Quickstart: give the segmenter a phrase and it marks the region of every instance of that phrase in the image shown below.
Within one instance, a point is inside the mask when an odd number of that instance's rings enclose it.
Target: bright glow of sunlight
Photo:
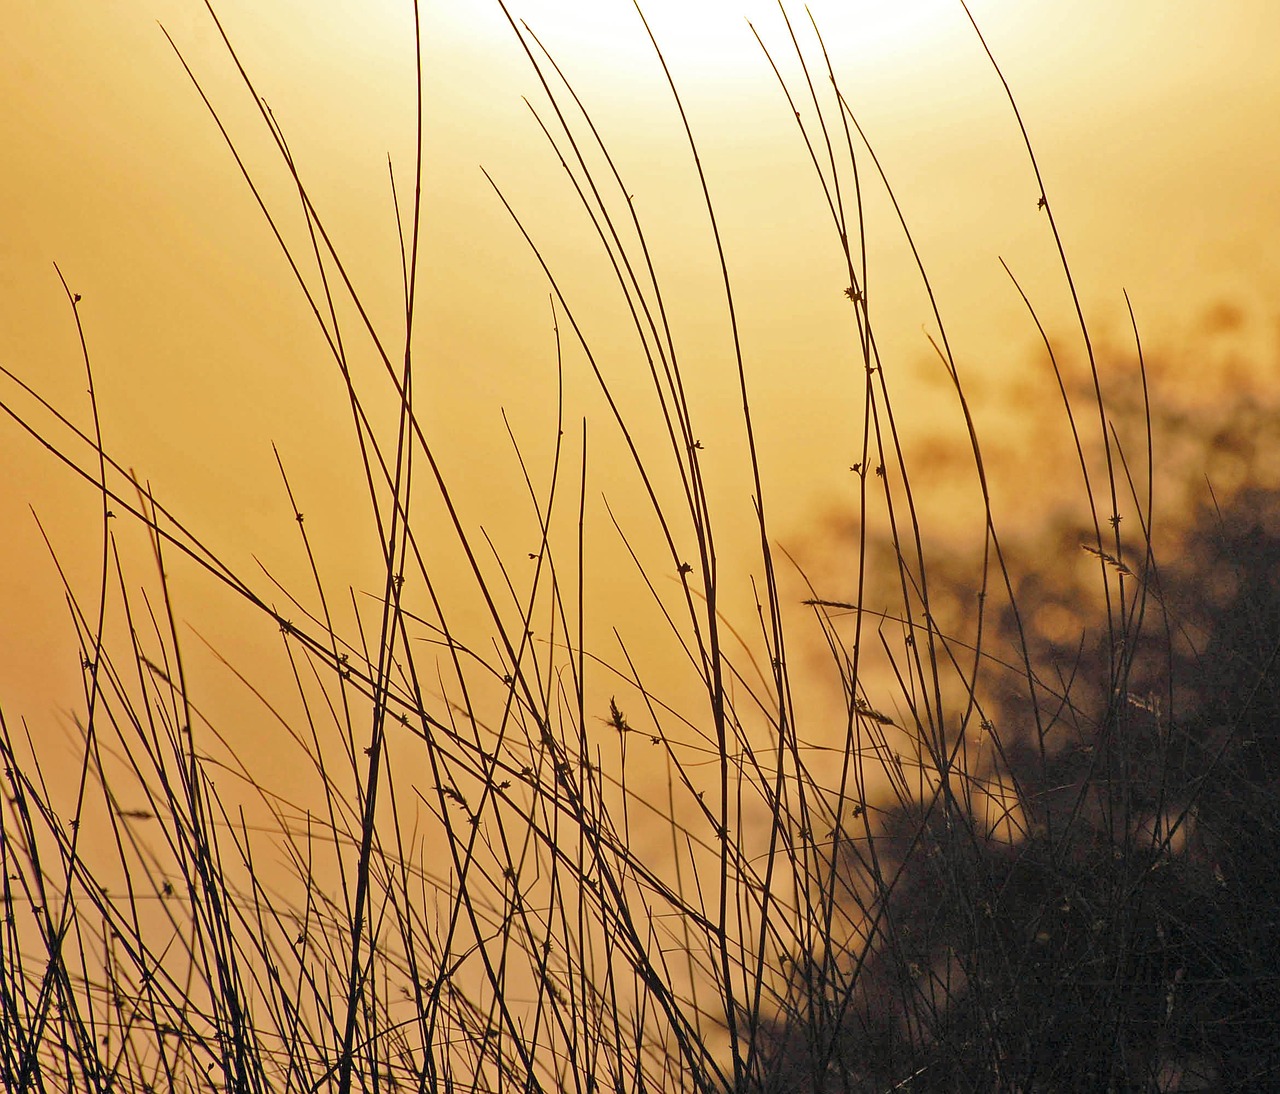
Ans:
[[[772,51],[790,48],[777,0],[644,0],[640,7],[667,59],[680,61],[682,80],[750,73],[755,76],[763,59],[748,24],[749,20]],[[964,16],[957,0],[811,0],[807,6],[832,51],[842,57],[855,57],[860,65],[874,67],[907,64],[929,51],[947,29],[955,29]],[[631,0],[507,0],[513,18],[525,20],[549,48],[589,52],[602,66],[627,68],[639,61],[651,62],[651,47]],[[811,41],[812,31],[804,3],[787,3],[787,13],[801,40]],[[473,18],[488,24],[497,8],[496,0],[470,0],[468,17],[455,9],[453,18]]]

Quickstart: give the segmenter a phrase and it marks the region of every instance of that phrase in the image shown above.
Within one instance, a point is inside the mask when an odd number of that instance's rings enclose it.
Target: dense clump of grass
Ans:
[[[1044,342],[1078,458],[1079,500],[1061,535],[1076,564],[1019,563],[996,521],[983,447],[939,309],[933,317],[979,497],[980,557],[968,568],[922,523],[920,483],[877,343],[861,203],[873,185],[893,196],[814,29],[786,23],[802,80],[795,86],[763,51],[796,118],[843,261],[863,389],[855,511],[840,587],[788,601],[773,535],[713,189],[697,168],[723,286],[756,532],[749,620],[727,615],[736,597],[666,302],[641,221],[587,107],[529,29],[511,21],[547,96],[537,118],[593,224],[630,313],[665,429],[662,446],[642,440],[536,238],[557,314],[557,353],[584,359],[607,405],[635,469],[629,508],[653,519],[657,548],[621,534],[700,690],[692,713],[630,655],[588,648],[585,570],[599,548],[587,534],[588,428],[560,421],[550,467],[524,466],[537,546],[520,571],[463,521],[433,439],[414,409],[422,161],[399,215],[403,226],[404,326],[384,332],[370,318],[269,112],[262,117],[296,186],[310,250],[295,248],[262,203],[345,384],[383,570],[372,612],[327,588],[283,461],[279,465],[315,586],[294,590],[234,572],[108,453],[99,426],[84,434],[50,406],[65,431],[48,445],[102,493],[101,576],[95,591],[66,588],[85,667],[78,777],[63,787],[31,734],[0,721],[8,804],[0,847],[5,918],[0,934],[0,1081],[10,1090],[1029,1090],[1269,1090],[1280,1072],[1275,873],[1279,597],[1271,497],[1241,491],[1166,536],[1176,557],[1157,558],[1158,408],[1138,345],[1136,413],[1112,417],[1104,367],[1079,310],[1080,374]],[[190,686],[166,567],[182,555],[279,630],[302,716],[261,695],[262,722],[290,736],[318,794],[291,802],[225,746]],[[139,592],[120,561],[116,527],[130,519],[149,532],[157,577]],[[805,724],[798,689],[827,688],[845,714],[836,740]],[[822,680],[792,669],[795,644],[816,633],[830,654]],[[363,390],[350,363],[357,352],[381,361],[384,389]],[[1061,253],[1051,198],[1036,168],[1028,178]],[[429,562],[442,536],[456,545],[462,573]],[[1071,612],[1073,638],[1041,625],[1049,607]],[[398,408],[388,427],[368,410],[389,389]],[[89,341],[68,288],[93,396]]]

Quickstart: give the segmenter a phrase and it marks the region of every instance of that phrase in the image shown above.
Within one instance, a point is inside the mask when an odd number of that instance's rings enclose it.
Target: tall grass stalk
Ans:
[[[1014,281],[1041,333],[1079,463],[1079,521],[1091,587],[1072,595],[1082,626],[1074,650],[1046,639],[1035,615],[1058,572],[1018,562],[1000,523],[975,412],[923,256],[816,27],[782,8],[783,46],[758,41],[797,127],[847,280],[849,339],[862,385],[845,587],[830,591],[811,573],[804,604],[786,593],[792,564],[777,546],[726,238],[677,77],[639,14],[686,138],[716,267],[755,535],[746,576],[712,490],[679,338],[650,239],[607,138],[548,48],[499,1],[543,91],[533,114],[592,226],[626,308],[663,426],[658,444],[638,421],[558,272],[554,248],[527,228],[518,202],[489,180],[551,286],[559,377],[583,361],[609,407],[606,421],[560,419],[549,464],[520,458],[535,544],[528,560],[510,559],[467,521],[423,412],[415,320],[422,313],[423,99],[408,192],[396,197],[405,308],[398,328],[378,327],[279,128],[210,4],[211,16],[294,186],[306,244],[293,242],[196,71],[182,61],[298,282],[347,396],[382,578],[372,598],[329,588],[283,457],[276,464],[313,583],[302,589],[234,571],[113,455],[95,398],[91,335],[64,280],[89,379],[90,433],[6,369],[7,384],[53,416],[50,432],[5,400],[5,412],[100,493],[100,573],[95,588],[64,587],[84,666],[77,776],[68,792],[37,734],[0,717],[7,800],[0,846],[0,1082],[7,1090],[852,1091],[1269,1089],[1276,1080],[1274,889],[1259,888],[1240,836],[1274,839],[1279,815],[1257,709],[1275,690],[1275,631],[1243,653],[1235,705],[1207,714],[1197,687],[1214,642],[1189,627],[1156,555],[1156,440],[1145,363],[1134,323],[1142,413],[1118,422],[1030,138],[1027,201],[1040,206],[1079,320],[1083,386]],[[928,530],[893,363],[881,359],[864,202],[873,190],[888,196],[931,303],[937,362],[949,380],[979,498],[980,556],[960,579],[951,541]],[[296,694],[272,700],[244,666],[231,668],[257,700],[264,731],[288,736],[316,794],[291,801],[229,745],[190,684],[169,568],[181,558],[276,629]],[[700,693],[691,710],[668,680],[650,679],[621,624],[615,653],[587,642],[608,605],[591,604],[587,572],[605,552],[591,519],[594,437],[619,436],[631,461],[634,496],[611,500],[610,519]],[[129,521],[147,531],[156,568],[145,588],[125,569],[118,541]],[[797,695],[820,688],[844,713],[837,736],[809,724]],[[797,670],[794,650],[817,639],[829,654],[824,674]],[[994,57],[987,53],[1025,138],[1028,130]],[[376,383],[352,366],[371,355],[382,367]],[[448,537],[461,567],[432,563]]]

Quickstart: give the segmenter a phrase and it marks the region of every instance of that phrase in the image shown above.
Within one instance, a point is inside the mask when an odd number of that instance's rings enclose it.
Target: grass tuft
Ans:
[[[535,460],[511,431],[528,522],[519,552],[474,526],[423,409],[414,320],[421,315],[422,101],[412,185],[396,192],[405,309],[393,329],[375,323],[276,122],[209,7],[294,191],[305,235],[294,243],[197,73],[182,61],[289,263],[346,393],[381,579],[364,591],[332,589],[282,456],[275,462],[310,582],[289,588],[265,571],[238,573],[111,456],[95,398],[90,333],[64,280],[94,410],[88,433],[7,370],[6,384],[53,415],[49,429],[3,402],[4,410],[101,496],[97,585],[64,590],[84,669],[71,778],[43,736],[0,717],[6,807],[0,837],[0,1085],[9,1090],[448,1091],[1264,1091],[1280,1083],[1280,888],[1273,862],[1280,839],[1280,541],[1273,484],[1247,480],[1183,516],[1156,502],[1202,472],[1204,451],[1163,462],[1163,435],[1188,435],[1184,408],[1163,400],[1135,329],[1129,371],[1114,370],[1086,324],[1052,204],[1028,137],[1027,200],[1041,209],[1079,320],[1075,352],[1054,345],[1020,285],[1062,405],[1026,411],[1070,436],[1076,492],[1040,534],[1005,524],[995,495],[1031,466],[987,458],[977,412],[904,212],[842,88],[818,27],[784,14],[782,47],[759,41],[830,219],[861,388],[849,509],[830,575],[797,564],[776,545],[753,394],[714,187],[659,40],[647,35],[687,142],[722,299],[740,464],[733,467],[754,522],[746,544],[730,529],[667,293],[639,211],[590,107],[528,26],[507,16],[545,95],[533,114],[580,202],[627,312],[656,430],[558,276],[556,260],[493,178],[488,181],[550,285],[560,397],[554,442]],[[909,439],[912,405],[880,350],[864,201],[887,195],[933,308],[934,342],[962,439],[947,459],[975,484],[974,551],[930,527],[930,466]],[[255,705],[255,732],[287,743],[302,795],[280,789],[205,711],[169,569],[182,559],[274,631],[292,691],[270,692],[247,666],[226,665]],[[660,626],[664,671],[590,592],[615,536]],[[602,433],[629,459],[629,495],[611,495],[606,529],[592,505]],[[605,414],[567,421],[566,371],[582,367],[601,393]],[[1257,445],[1253,407],[1212,429],[1216,447]],[[122,537],[144,531],[155,567],[145,580],[125,567]],[[1025,138],[1013,92],[987,51]]]

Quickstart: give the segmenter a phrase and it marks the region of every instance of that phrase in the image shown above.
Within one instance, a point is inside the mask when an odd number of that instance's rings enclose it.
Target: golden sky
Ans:
[[[82,426],[90,421],[74,326],[53,263],[81,296],[108,447],[240,570],[304,573],[270,444],[277,443],[337,583],[369,580],[372,544],[351,531],[362,490],[341,383],[287,268],[221,137],[160,29],[164,25],[210,93],[292,243],[303,239],[294,196],[208,14],[197,0],[45,1],[7,5],[0,49],[0,361]],[[1148,344],[1176,348],[1224,301],[1242,310],[1239,347],[1269,346],[1276,321],[1280,88],[1280,6],[1268,0],[974,0],[971,6],[1022,107],[1091,322],[1122,339],[1127,289]],[[554,430],[555,359],[547,281],[479,169],[486,168],[528,225],[599,348],[630,361],[608,270],[563,174],[522,99],[545,103],[516,39],[492,0],[424,0],[425,184],[419,392],[471,521],[500,529],[524,489],[499,410],[537,460]],[[856,393],[841,261],[798,130],[743,15],[796,76],[785,29],[773,4],[653,0],[649,18],[687,104],[719,212],[769,464],[766,475],[779,537],[796,536],[830,506],[853,455],[846,418]],[[1005,258],[1063,340],[1073,332],[1039,196],[1007,103],[958,2],[814,0],[842,87],[888,171],[932,273],[961,366],[995,380],[1034,353],[1034,329],[998,261]],[[393,332],[400,319],[400,271],[386,158],[391,156],[403,201],[413,169],[413,17],[407,0],[226,0],[215,6],[273,112],[376,320]],[[511,0],[568,72],[618,158],[665,282],[711,447],[717,418],[735,405],[717,273],[680,123],[634,12],[619,0]],[[97,537],[94,495],[8,420],[0,420],[0,703],[38,721],[77,704],[77,671],[62,592],[29,510],[34,506],[74,575],[93,575]],[[905,367],[927,360],[933,321],[881,199],[869,211],[882,346]],[[573,414],[591,413],[601,454],[613,443],[580,359],[569,360]],[[235,616],[215,597],[199,618],[212,638],[231,642]],[[623,488],[602,454],[596,491]],[[3,399],[48,425],[6,380]],[[617,366],[621,390],[642,401],[643,385]],[[728,474],[714,486],[748,499]],[[1206,391],[1224,381],[1207,366]]]

